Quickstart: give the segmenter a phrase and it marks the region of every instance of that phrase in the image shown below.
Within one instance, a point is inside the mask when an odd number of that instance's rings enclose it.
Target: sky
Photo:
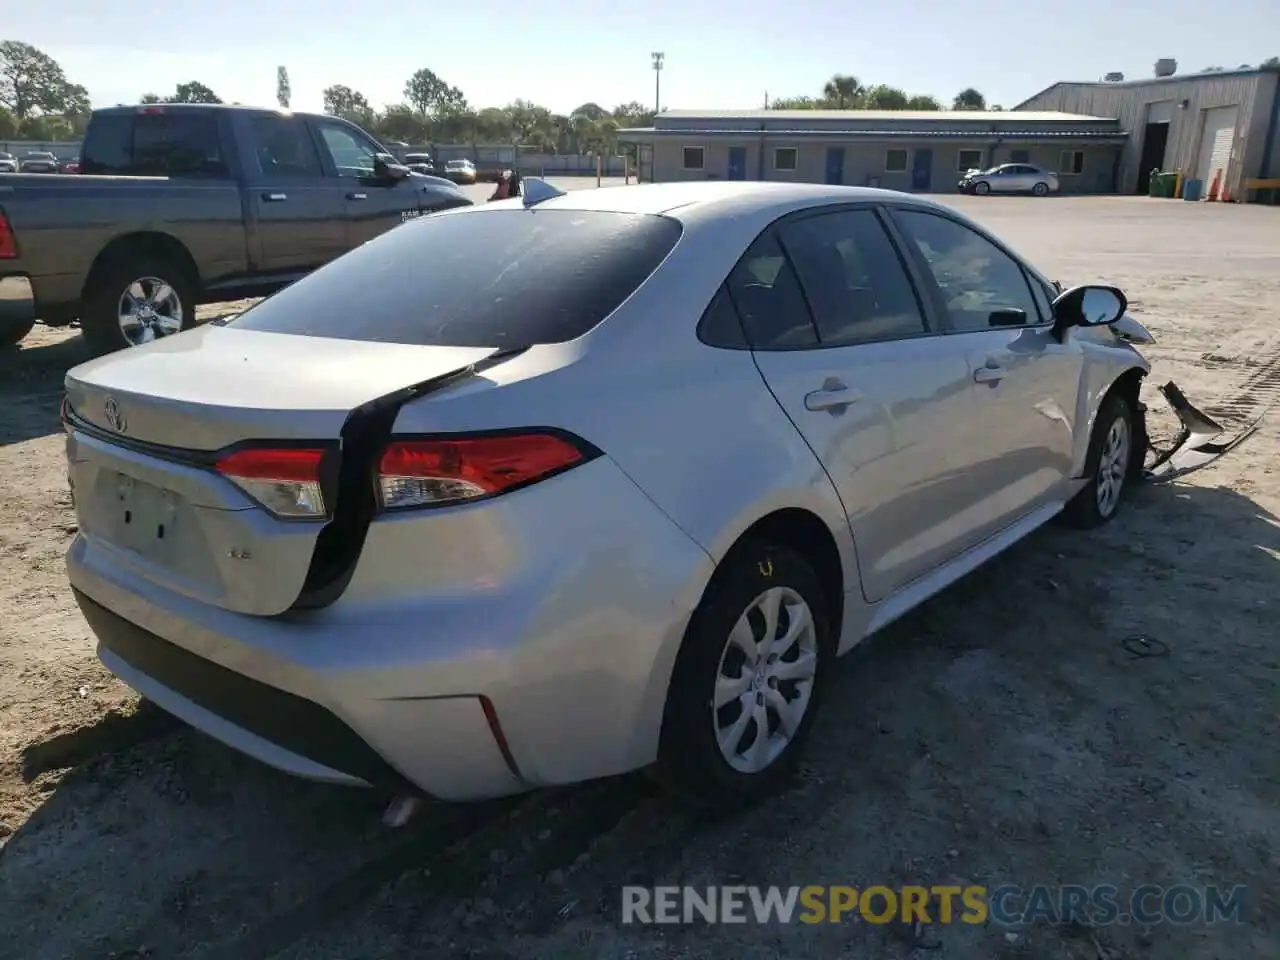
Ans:
[[[652,105],[655,95],[651,51],[665,53],[660,102],[665,109],[757,108],[769,97],[812,95],[836,72],[940,98],[946,106],[961,88],[976,86],[991,103],[1010,107],[1058,80],[1098,80],[1108,71],[1122,71],[1129,79],[1150,76],[1156,59],[1174,56],[1181,71],[1252,64],[1280,53],[1279,0],[1233,0],[1225,9],[1201,0],[1099,0],[1009,5],[935,0],[864,5],[834,0],[801,0],[757,5],[747,0],[552,1],[543,9],[525,0],[507,6],[463,3],[455,7],[375,0],[205,0],[59,0],[29,3],[1,1],[0,39],[30,42],[60,61],[69,79],[88,88],[94,106],[133,103],[145,92],[169,94],[180,81],[199,80],[228,102],[274,105],[277,65],[288,67],[296,110],[319,110],[324,87],[340,83],[361,91],[375,107],[404,100],[404,83],[421,66],[461,89],[472,106],[498,106],[520,97],[565,114],[589,100],[608,108],[633,100]]]

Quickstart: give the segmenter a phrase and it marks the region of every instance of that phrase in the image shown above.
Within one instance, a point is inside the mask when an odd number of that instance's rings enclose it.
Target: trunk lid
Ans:
[[[106,573],[120,568],[199,600],[248,614],[273,615],[291,608],[307,583],[322,531],[341,520],[345,492],[336,475],[359,479],[358,464],[341,462],[365,457],[380,423],[391,424],[382,400],[424,383],[463,371],[497,352],[491,348],[422,346],[306,337],[209,326],[82,364],[67,373],[67,400],[72,423],[67,442],[69,472],[81,534]],[[215,468],[216,450],[276,441],[284,447],[324,447],[332,475],[324,494],[326,517],[299,519],[273,514]]]

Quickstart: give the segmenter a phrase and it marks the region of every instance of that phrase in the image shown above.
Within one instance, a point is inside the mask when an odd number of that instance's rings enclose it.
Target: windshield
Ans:
[[[308,336],[425,345],[515,348],[574,340],[602,322],[654,272],[677,242],[683,230],[677,221],[662,216],[598,211],[534,210],[482,210],[418,218],[373,239],[239,315],[228,327]]]

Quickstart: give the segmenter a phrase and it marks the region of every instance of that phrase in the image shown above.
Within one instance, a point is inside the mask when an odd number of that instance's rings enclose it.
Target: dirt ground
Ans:
[[[239,756],[137,701],[95,661],[91,637],[65,585],[62,555],[76,528],[65,485],[57,410],[63,372],[84,355],[76,332],[40,329],[0,359],[0,850],[0,955],[22,958],[487,958],[870,958],[1280,958],[1280,652],[1280,413],[1238,451],[1182,484],[1140,490],[1119,522],[1090,535],[1050,526],[846,657],[794,789],[732,821],[695,819],[630,777],[488,805],[429,808],[399,832],[379,825],[384,797],[293,780]],[[1118,198],[1040,200],[952,198],[1064,282],[1113,281],[1129,291],[1133,312],[1156,333],[1154,383],[1174,377],[1191,398],[1234,425],[1274,401],[1280,383],[1280,220],[1273,209]],[[1247,885],[1248,923],[1188,926],[950,926],[931,929],[922,944],[883,925],[626,927],[619,921],[621,884],[895,884],[899,883]],[[1121,642],[1139,634],[1165,645],[1167,656],[1132,657]]]

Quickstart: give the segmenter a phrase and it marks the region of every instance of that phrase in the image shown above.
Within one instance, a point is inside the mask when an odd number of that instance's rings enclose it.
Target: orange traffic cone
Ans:
[[[1222,174],[1222,169],[1217,169],[1214,174],[1206,198],[1208,201],[1213,202],[1218,200],[1218,194],[1220,186]]]

